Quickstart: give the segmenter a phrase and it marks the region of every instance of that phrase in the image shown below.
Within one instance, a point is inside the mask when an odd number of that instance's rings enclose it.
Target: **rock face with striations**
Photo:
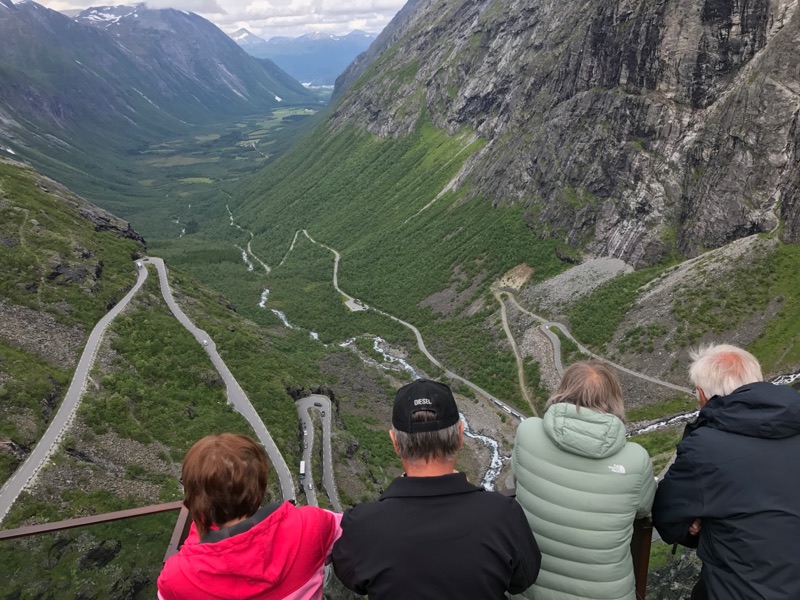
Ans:
[[[355,68],[366,74],[345,93],[333,116],[337,124],[357,123],[382,136],[403,136],[413,129],[420,114],[425,114],[439,127],[454,133],[467,126],[489,142],[470,158],[455,183],[469,183],[473,192],[498,204],[520,203],[533,230],[639,266],[657,261],[676,248],[689,256],[752,233],[772,230],[783,220],[783,240],[800,242],[800,14],[797,0],[674,0],[611,0],[527,2],[523,0],[420,0],[395,28],[396,44],[382,49],[376,44]],[[353,78],[342,77],[342,89]]]

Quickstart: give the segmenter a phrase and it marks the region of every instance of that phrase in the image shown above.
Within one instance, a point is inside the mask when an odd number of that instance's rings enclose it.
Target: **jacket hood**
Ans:
[[[580,408],[570,403],[559,403],[551,406],[544,415],[543,424],[546,433],[556,446],[567,452],[581,456],[600,459],[616,454],[625,446],[626,440],[624,423],[613,414],[602,413],[586,408]]]
[[[699,413],[697,426],[707,426],[720,430],[756,438],[779,439],[800,435],[800,394],[791,387],[764,382],[757,382],[740,387],[729,395],[712,397]]]

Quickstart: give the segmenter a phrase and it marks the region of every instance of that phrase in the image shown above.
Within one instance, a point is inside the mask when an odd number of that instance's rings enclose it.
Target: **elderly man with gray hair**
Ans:
[[[334,548],[333,559],[336,575],[349,589],[369,596],[370,600],[466,598],[502,599],[506,592],[517,593],[533,584],[539,572],[541,555],[522,510],[514,500],[469,483],[464,474],[455,471],[454,466],[463,441],[463,425],[453,396],[448,386],[434,381],[417,380],[399,389],[396,396],[389,435],[405,470],[404,475],[395,479],[376,502],[358,505],[345,514],[342,522],[343,534]]]
[[[697,547],[697,553],[703,564],[700,579],[691,598],[795,600],[800,598],[800,395],[791,387],[764,382],[758,361],[748,352],[729,344],[701,348],[692,355],[693,361],[689,372],[701,409],[697,421],[689,425],[679,446],[676,460],[659,486],[653,508],[654,524],[664,541]]]

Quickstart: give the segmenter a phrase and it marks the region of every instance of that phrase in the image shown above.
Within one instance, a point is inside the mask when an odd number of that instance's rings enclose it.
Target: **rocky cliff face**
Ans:
[[[548,1],[532,3],[521,0],[421,0],[395,27],[396,44],[388,45],[367,64],[356,65],[365,73],[335,109],[334,121],[339,124],[355,122],[382,136],[403,136],[413,129],[421,113],[452,134],[467,126],[489,141],[482,151],[470,159],[455,181],[495,204],[520,203],[526,207],[525,218],[536,235],[557,237],[595,254],[613,256],[638,265],[654,263],[676,249],[690,256],[752,233],[775,229],[782,220],[784,241],[800,241],[800,157],[800,17],[797,0],[675,0]]]

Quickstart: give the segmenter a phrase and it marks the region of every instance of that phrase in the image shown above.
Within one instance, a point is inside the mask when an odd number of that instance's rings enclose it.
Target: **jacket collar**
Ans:
[[[436,477],[399,477],[394,480],[380,497],[379,502],[388,498],[441,496],[484,491],[484,488],[468,483],[465,473],[455,473]]]
[[[229,527],[208,531],[200,540],[201,544],[218,542],[223,540],[248,531],[265,520],[281,507],[282,505],[278,503],[271,503],[259,509],[253,516],[244,520]]]
[[[747,436],[768,439],[780,439],[800,435],[800,394],[789,386],[777,385],[767,382],[758,382],[743,386],[726,396],[715,396],[709,399],[707,403],[701,410],[696,422],[687,427],[687,434],[702,427],[707,427]]]

